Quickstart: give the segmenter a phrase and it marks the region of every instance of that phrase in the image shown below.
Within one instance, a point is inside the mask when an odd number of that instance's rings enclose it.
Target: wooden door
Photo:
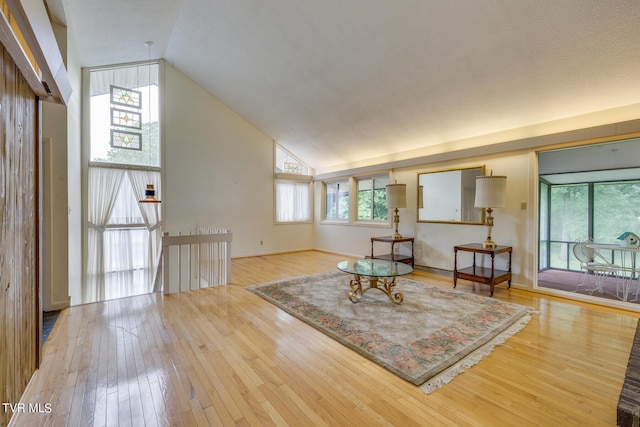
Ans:
[[[40,309],[38,283],[39,255],[38,238],[39,211],[38,182],[38,102],[35,95],[2,45],[0,59],[0,347],[0,402],[14,404],[18,403],[39,362],[40,340]],[[0,412],[0,425],[7,425],[12,413],[4,407]]]

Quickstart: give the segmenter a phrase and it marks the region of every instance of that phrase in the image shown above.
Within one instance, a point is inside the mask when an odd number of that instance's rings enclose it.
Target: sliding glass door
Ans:
[[[640,234],[640,161],[640,139],[628,140],[539,153],[539,209],[538,286],[577,292],[586,289],[588,295],[616,299],[617,295],[615,276],[603,283],[612,285],[596,292],[591,288],[580,286],[585,280],[580,262],[572,250],[577,242],[588,240],[603,245],[610,245],[614,248],[623,243],[620,237],[626,232]],[[615,263],[620,256],[617,250],[604,250],[599,253],[610,262]]]

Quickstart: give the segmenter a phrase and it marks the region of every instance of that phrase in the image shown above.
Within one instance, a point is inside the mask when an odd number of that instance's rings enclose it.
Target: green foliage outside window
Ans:
[[[601,183],[594,184],[594,240],[603,243],[617,243],[617,237],[626,231],[630,231],[640,235],[640,181]]]
[[[550,189],[551,194],[550,213],[550,239],[558,241],[577,241],[588,237],[588,184],[574,184],[570,185],[553,185]]]
[[[388,221],[388,210],[386,206],[386,186],[389,182],[388,176],[378,177],[357,180],[358,194],[357,220],[382,221]]]
[[[547,188],[551,195],[547,214],[541,210],[546,210],[546,189],[542,188],[541,194],[540,233],[540,258],[549,256],[549,263],[542,259],[540,261],[540,268],[548,266],[552,268],[579,270],[580,266],[572,253],[572,242],[590,238],[599,243],[618,244],[617,237],[625,231],[630,231],[640,235],[640,181],[622,181],[620,182],[606,182],[560,185],[551,185]],[[546,226],[549,226],[549,241],[546,241]],[[590,187],[593,195],[590,200]]]
[[[142,150],[134,150],[112,147],[108,151],[105,159],[94,159],[94,161],[103,161],[111,163],[134,165],[149,165],[160,166],[160,160],[159,138],[158,129],[158,122],[153,122],[149,130],[149,125],[145,123],[142,124]]]

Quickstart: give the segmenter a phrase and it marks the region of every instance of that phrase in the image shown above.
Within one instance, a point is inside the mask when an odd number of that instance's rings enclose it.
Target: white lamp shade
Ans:
[[[386,186],[386,208],[406,208],[406,184],[390,184]]]
[[[504,207],[506,204],[506,176],[480,176],[476,177],[475,207],[480,208],[489,208]]]

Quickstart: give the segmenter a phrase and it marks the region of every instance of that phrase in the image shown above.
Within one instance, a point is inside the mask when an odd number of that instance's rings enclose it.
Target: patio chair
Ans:
[[[576,291],[581,287],[591,294],[595,291],[601,293],[605,292],[603,286],[606,278],[612,275],[616,278],[616,286],[619,276],[619,271],[621,267],[611,262],[603,256],[594,248],[587,245],[590,241],[579,241],[573,247],[573,253],[580,263],[581,269],[581,273],[578,284],[576,287]],[[593,277],[594,288],[588,288],[587,284],[589,277]]]

